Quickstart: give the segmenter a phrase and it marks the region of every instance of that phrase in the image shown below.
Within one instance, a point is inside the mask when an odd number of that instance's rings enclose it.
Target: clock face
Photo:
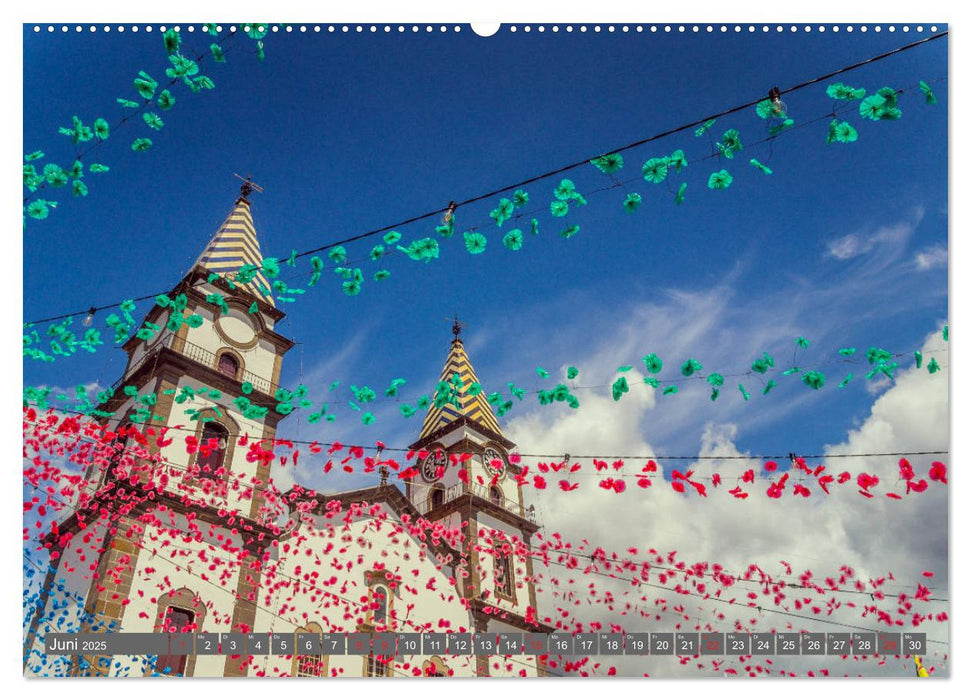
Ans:
[[[506,470],[506,461],[503,455],[497,450],[493,448],[487,448],[483,454],[483,462],[487,473],[494,476],[503,477]]]
[[[444,451],[437,450],[427,455],[422,463],[421,472],[423,479],[429,482],[433,482],[439,479],[439,471],[443,471],[447,464],[447,457]]]

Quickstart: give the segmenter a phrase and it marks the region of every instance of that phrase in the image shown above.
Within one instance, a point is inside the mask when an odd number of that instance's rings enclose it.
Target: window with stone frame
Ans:
[[[192,626],[195,616],[192,611],[176,607],[168,607],[165,614],[162,632],[167,633],[188,633],[192,631]],[[160,654],[157,659],[155,669],[162,675],[181,676],[185,673],[187,659],[187,655]]]
[[[237,379],[239,368],[239,362],[235,356],[228,352],[225,352],[219,356],[217,368],[219,372],[234,379]]]
[[[390,675],[391,669],[390,665],[386,660],[386,658],[379,655],[369,654],[366,660],[366,666],[365,673],[366,677],[385,677]]]
[[[497,538],[493,540],[494,558],[494,568],[495,590],[496,595],[509,599],[514,598],[513,555],[511,545],[503,539]]]
[[[214,421],[205,423],[199,442],[199,452],[196,462],[199,472],[199,477],[215,479],[221,478],[223,474],[216,474],[224,465],[228,441],[228,430],[222,425]]]
[[[292,676],[297,677],[323,677],[327,675],[328,667],[328,657],[321,653],[296,653],[293,658]],[[319,634],[323,629],[315,622],[310,622],[304,627],[298,628],[295,632],[297,643],[297,652],[301,651],[300,642],[300,634]]]

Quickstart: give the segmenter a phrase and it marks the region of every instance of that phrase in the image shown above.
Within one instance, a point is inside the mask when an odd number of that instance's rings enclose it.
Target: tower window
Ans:
[[[166,611],[162,631],[168,633],[190,633],[194,617],[194,612],[184,609],[170,606]],[[187,655],[160,654],[156,663],[156,670],[163,675],[181,676],[185,673]]]
[[[238,377],[239,363],[235,356],[225,351],[219,358],[217,368],[219,372],[234,379]]]
[[[444,504],[445,495],[444,490],[440,483],[432,487],[429,501],[430,511]]]
[[[382,586],[375,586],[373,590],[374,606],[372,620],[375,625],[383,625],[387,623],[388,597],[388,589]]]
[[[389,675],[389,666],[383,657],[379,657],[372,654],[367,656],[366,667],[366,677],[380,677]]]
[[[223,466],[228,442],[228,430],[220,424],[213,421],[205,424],[200,441],[200,452],[196,463],[199,468],[200,474],[212,478],[217,476],[216,472]]]
[[[511,552],[508,543],[496,541],[493,545],[495,549],[494,554],[494,565],[495,591],[497,595],[508,599],[512,599],[514,595],[513,561]]]
[[[489,497],[491,502],[496,505],[502,507],[504,502],[504,498],[502,493],[500,489],[496,486],[492,486],[489,491]]]

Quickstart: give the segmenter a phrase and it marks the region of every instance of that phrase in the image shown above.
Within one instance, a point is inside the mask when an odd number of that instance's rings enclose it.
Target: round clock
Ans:
[[[424,480],[428,482],[433,482],[439,480],[439,471],[444,469],[447,464],[447,457],[444,451],[436,450],[427,455],[421,466],[421,474]]]
[[[504,456],[497,450],[490,447],[485,450],[483,454],[483,463],[488,474],[502,478],[506,470],[506,461]]]

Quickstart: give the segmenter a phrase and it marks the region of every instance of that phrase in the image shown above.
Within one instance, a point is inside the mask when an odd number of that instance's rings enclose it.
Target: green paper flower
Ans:
[[[29,203],[26,210],[29,217],[39,220],[46,219],[49,214],[49,204],[48,200],[38,199]]]
[[[701,363],[695,359],[690,358],[684,362],[681,367],[681,372],[683,376],[688,377],[693,375],[696,371],[700,371],[703,367]]]
[[[859,109],[860,116],[876,121],[882,119],[887,107],[887,101],[882,95],[876,94],[865,98],[861,102]]]
[[[197,314],[193,314],[185,318],[185,323],[192,328],[198,328],[203,324],[204,320],[202,316]]]
[[[624,164],[623,156],[618,153],[613,153],[600,156],[589,161],[602,172],[606,174],[610,174],[618,171],[622,169]]]
[[[516,208],[520,208],[524,206],[529,200],[529,195],[525,190],[519,189],[514,192],[512,199],[513,206]]]
[[[372,425],[375,421],[375,416],[370,412],[366,412],[361,416],[361,422],[365,425]]]
[[[807,349],[810,343],[805,337],[800,336],[794,341],[798,346],[803,349]]]
[[[147,138],[137,138],[132,142],[131,147],[132,150],[138,152],[143,152],[148,150],[152,145],[151,139]]]
[[[579,374],[579,370],[573,366],[569,366],[567,370],[567,379],[571,380],[576,378]]]
[[[454,222],[455,220],[453,216],[447,223],[435,227],[436,232],[444,238],[451,238],[454,233]]]
[[[656,184],[665,180],[668,173],[668,163],[666,159],[662,158],[651,158],[643,165],[642,170],[643,176],[646,181]]]
[[[80,160],[76,160],[73,164],[71,169],[68,174],[70,178],[79,179],[83,178],[84,174],[84,165]]]
[[[110,135],[110,125],[104,118],[97,118],[93,125],[93,131],[95,136],[102,141],[108,139]]]
[[[634,213],[640,205],[642,201],[642,197],[638,193],[634,192],[627,195],[623,203],[624,210],[628,213]]]
[[[579,232],[580,228],[579,224],[574,224],[561,231],[560,234],[563,238],[568,239],[572,238],[574,236]]]
[[[376,244],[371,250],[369,254],[369,258],[373,261],[381,259],[386,253],[385,247],[381,244]]]
[[[553,193],[555,198],[561,201],[569,201],[573,199],[576,192],[574,182],[568,179],[562,179],[559,185],[554,189]]]
[[[328,251],[328,258],[334,263],[338,265],[344,264],[347,260],[347,250],[342,246],[336,246]]]
[[[507,198],[501,198],[497,207],[490,212],[490,217],[496,222],[497,226],[501,227],[505,221],[509,219],[512,215],[514,210],[513,202]]]
[[[696,137],[700,137],[703,135],[716,123],[717,119],[709,119],[696,129],[694,133]]]
[[[644,383],[654,388],[658,388],[659,384],[659,378],[646,376],[642,379]]]
[[[711,392],[710,399],[711,401],[715,401],[718,397],[720,392],[718,388],[713,388]]]
[[[551,214],[555,217],[563,217],[568,213],[569,209],[569,203],[562,201],[552,201],[550,207]]]
[[[785,114],[780,105],[777,105],[773,100],[765,99],[756,104],[755,108],[757,116],[762,119],[777,118],[785,118]]]
[[[949,325],[945,324],[942,331],[942,337],[945,342],[949,341],[948,340],[948,326]]]
[[[72,183],[72,192],[75,197],[85,197],[88,193],[88,189],[84,182],[80,180],[74,180]]]
[[[850,347],[848,348],[842,348],[837,352],[842,356],[853,356],[856,352],[856,347]]]
[[[742,384],[739,384],[738,387],[739,390],[742,395],[744,400],[747,401],[751,398],[749,393]]]
[[[383,241],[385,245],[390,246],[396,244],[401,238],[401,234],[395,231],[391,231],[384,234]]]
[[[374,273],[373,277],[374,281],[382,281],[390,278],[391,274],[388,270],[379,270]]]
[[[846,387],[849,383],[852,380],[853,376],[852,372],[849,372],[840,383],[837,387],[841,389]]]
[[[809,371],[803,374],[802,379],[806,385],[815,390],[821,389],[825,382],[825,377],[821,372],[815,371]]]
[[[770,175],[774,172],[769,167],[763,164],[759,161],[754,158],[749,161],[749,164],[756,168],[761,172],[766,175]]]
[[[41,159],[45,156],[44,152],[38,150],[24,156],[24,160],[29,162],[30,161]]]
[[[157,104],[161,110],[169,110],[174,106],[176,99],[168,89],[164,89],[160,94],[157,100]]]
[[[925,96],[926,104],[937,104],[937,99],[930,87],[925,81],[921,80],[919,83],[919,87],[921,91]]]
[[[731,184],[733,179],[730,173],[723,169],[711,174],[708,181],[708,187],[713,190],[723,190],[728,188]]]
[[[141,96],[143,98],[147,100],[153,99],[158,83],[143,71],[139,71],[139,77],[134,80],[134,86]],[[139,105],[135,104],[136,108]]]
[[[829,133],[826,143],[831,144],[835,142],[842,143],[850,143],[855,142],[858,138],[858,132],[852,125],[845,121],[838,122],[835,119],[830,122]]]
[[[513,229],[506,234],[502,239],[503,244],[508,250],[517,251],[521,249],[523,244],[523,232],[519,229]]]
[[[656,354],[652,353],[643,357],[642,360],[644,362],[647,372],[654,374],[659,374],[663,367],[663,362]]]
[[[212,43],[209,48],[214,61],[218,63],[224,63],[226,59],[225,60],[224,52],[221,46],[216,43]]]
[[[145,122],[148,127],[157,131],[161,130],[163,128],[164,124],[163,120],[156,114],[151,112],[147,112],[142,115]]]
[[[858,89],[839,83],[835,83],[828,86],[826,90],[828,96],[833,99],[844,100],[854,100],[861,99],[866,95],[866,90],[862,88]]]
[[[345,295],[350,296],[355,296],[359,294],[361,290],[361,283],[356,280],[347,280],[342,283],[342,290]]]
[[[89,173],[103,173],[109,171],[109,167],[105,165],[97,163],[93,163],[88,167]]]
[[[927,369],[930,374],[933,374],[940,370],[940,366],[936,359],[937,358],[932,358],[928,364]]]
[[[614,401],[619,401],[623,394],[627,393],[629,390],[629,385],[626,377],[620,377],[612,384],[612,395]]]
[[[676,385],[669,385],[663,389],[662,395],[670,395],[678,393],[679,389]]]
[[[53,163],[45,165],[43,172],[44,178],[52,187],[60,187],[66,185],[68,182],[68,175],[60,166]]]
[[[680,186],[678,191],[675,197],[675,203],[680,206],[684,200],[688,182],[683,182]]]
[[[195,61],[180,54],[173,54],[168,57],[173,66],[166,69],[166,76],[173,79],[178,78],[184,78],[196,75],[199,69]],[[151,99],[150,95],[145,99]]]
[[[486,249],[487,241],[486,237],[482,234],[478,232],[467,231],[463,235],[467,251],[471,254],[480,254]]]
[[[767,395],[771,389],[778,385],[774,380],[770,379],[765,386],[762,391],[762,395]]]
[[[478,395],[482,392],[482,388],[480,383],[476,382],[471,382],[466,392],[467,395],[473,397]]]
[[[727,158],[731,159],[734,158],[734,154],[741,151],[743,147],[740,138],[740,133],[735,129],[730,129],[723,133],[721,141],[716,144],[716,148]]]
[[[129,109],[136,109],[140,107],[140,104],[134,101],[121,98],[117,98],[117,102],[122,105],[122,107]]]
[[[683,150],[677,149],[666,159],[669,167],[674,169],[676,172],[680,172],[689,165]]]
[[[538,235],[539,231],[539,221],[534,217],[531,221],[531,226],[530,231],[532,235]]]
[[[717,373],[712,373],[707,376],[707,382],[711,385],[717,387],[723,386],[724,382],[724,378],[721,374]]]
[[[163,33],[163,41],[167,54],[171,54],[176,52],[179,50],[181,43],[181,38],[178,32],[173,27]]]
[[[775,137],[780,133],[790,128],[794,125],[794,120],[790,118],[786,118],[782,123],[769,128],[770,137]]]

